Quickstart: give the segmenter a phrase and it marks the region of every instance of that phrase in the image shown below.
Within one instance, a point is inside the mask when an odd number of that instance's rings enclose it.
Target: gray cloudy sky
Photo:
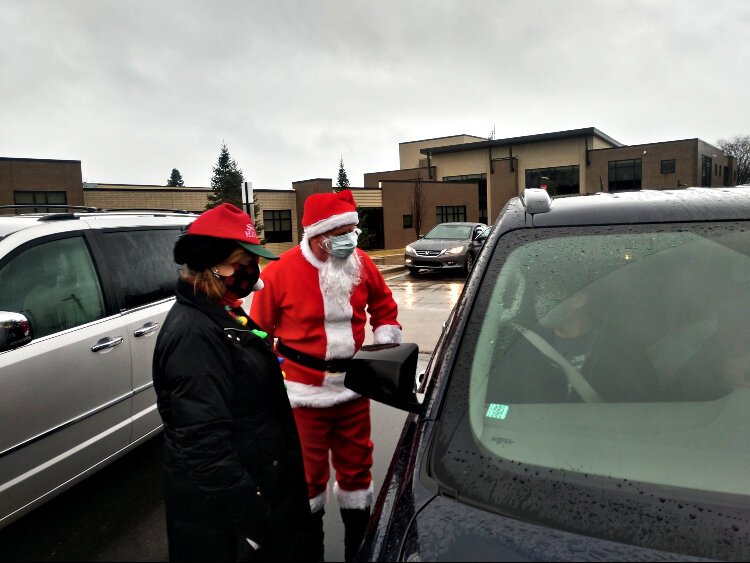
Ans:
[[[180,170],[188,186],[208,186],[222,141],[255,188],[289,188],[294,180],[336,176],[341,154],[352,186],[362,186],[364,172],[398,169],[398,142],[464,133],[487,137],[494,125],[497,138],[594,126],[626,145],[698,137],[708,142],[750,132],[750,3],[746,0],[614,0],[420,0],[273,0],[269,1],[227,0],[0,0],[0,156],[81,160],[85,182],[165,184],[173,167]]]

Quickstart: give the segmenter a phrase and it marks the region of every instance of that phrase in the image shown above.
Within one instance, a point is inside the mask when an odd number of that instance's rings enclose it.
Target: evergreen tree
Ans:
[[[343,156],[340,157],[340,162],[337,181],[336,185],[334,188],[334,192],[339,192],[345,189],[349,189],[349,185],[350,186],[346,171],[343,164]]]
[[[262,219],[262,210],[260,206],[260,203],[257,192],[253,191],[253,221],[255,228],[256,232],[260,235],[263,231],[264,227]]]
[[[184,187],[184,182],[182,176],[178,169],[174,168],[173,167],[170,178],[168,179],[167,186],[176,187]]]
[[[213,193],[208,196],[208,202],[205,209],[211,209],[223,203],[230,203],[242,209],[242,198],[241,191],[243,179],[243,173],[238,167],[236,162],[231,157],[225,143],[222,143],[220,154],[217,163],[213,168],[213,175],[211,179],[211,186]]]
[[[365,251],[371,249],[375,236],[375,234],[371,232],[368,226],[368,220],[369,218],[366,210],[357,206],[356,208],[359,218],[359,224],[356,226],[361,230],[358,240],[358,246]]]

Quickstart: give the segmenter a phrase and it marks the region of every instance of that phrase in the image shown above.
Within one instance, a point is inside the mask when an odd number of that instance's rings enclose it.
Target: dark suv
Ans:
[[[750,253],[750,188],[692,189],[611,193],[550,199],[544,190],[529,190],[509,203],[494,227],[433,354],[422,382],[415,384],[416,346],[369,347],[357,354],[346,385],[382,402],[410,411],[358,558],[363,561],[436,560],[684,560],[701,558],[744,561],[750,559]]]

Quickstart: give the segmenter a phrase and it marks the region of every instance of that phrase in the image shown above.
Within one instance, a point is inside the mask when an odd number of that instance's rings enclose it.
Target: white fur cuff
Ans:
[[[402,338],[402,333],[400,328],[395,325],[381,325],[374,330],[374,344],[381,344],[400,343]]]
[[[354,491],[345,491],[340,488],[337,481],[334,484],[334,493],[341,509],[365,509],[372,506],[374,493],[373,483],[371,482],[368,489],[362,489]]]
[[[327,498],[327,490],[321,493],[315,497],[311,499],[309,499],[310,509],[313,514],[322,510],[325,506]]]

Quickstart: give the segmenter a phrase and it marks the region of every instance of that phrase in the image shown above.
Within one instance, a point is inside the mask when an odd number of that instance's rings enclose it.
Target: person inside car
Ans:
[[[494,402],[507,403],[556,402],[645,402],[662,400],[664,395],[653,366],[636,335],[623,330],[616,320],[596,313],[607,309],[596,305],[598,299],[607,299],[590,289],[584,288],[564,297],[537,320],[539,325],[533,328],[517,327],[517,339],[497,361],[489,378],[488,393]]]
[[[306,539],[310,516],[300,442],[277,358],[267,337],[245,314],[240,299],[261,288],[259,258],[278,259],[261,245],[249,215],[228,203],[202,213],[174,245],[174,262],[185,265],[176,286],[176,303],[170,311],[159,334],[153,360],[153,377],[158,409],[164,423],[164,478],[169,557],[171,561],[239,561],[256,560],[287,561],[306,560],[310,554]]]

